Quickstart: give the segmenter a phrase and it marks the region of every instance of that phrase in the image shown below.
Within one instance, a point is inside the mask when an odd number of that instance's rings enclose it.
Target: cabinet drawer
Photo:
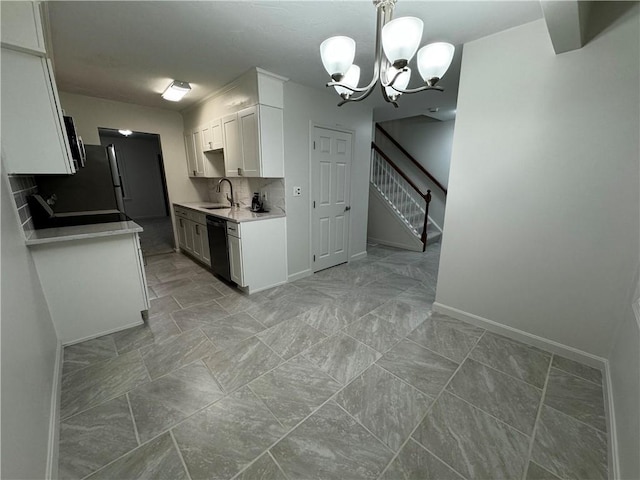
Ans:
[[[175,206],[174,208],[174,212],[177,217],[188,218],[187,212],[185,208]]]
[[[189,211],[188,214],[188,218],[196,223],[203,224],[201,225],[206,225],[206,214],[200,212],[194,211]]]
[[[227,234],[230,235],[240,238],[241,238],[241,224],[239,223],[234,223],[228,220],[227,225]]]

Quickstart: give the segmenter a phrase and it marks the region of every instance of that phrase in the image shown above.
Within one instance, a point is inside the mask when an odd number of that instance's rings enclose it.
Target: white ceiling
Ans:
[[[253,66],[258,66],[306,86],[323,89],[328,77],[319,59],[319,44],[327,37],[338,34],[349,35],[357,41],[356,62],[362,69],[361,85],[372,70],[375,35],[375,9],[370,0],[348,1],[142,1],[137,2],[67,1],[48,2],[49,18],[57,83],[59,90],[161,108],[183,110],[220,88]],[[423,44],[439,40],[458,45],[542,17],[539,1],[422,1],[400,0],[395,9],[395,17],[413,15],[424,20]],[[401,107],[407,116],[433,106],[440,106],[442,111],[455,108],[459,62],[442,80],[447,93],[429,92],[406,99]],[[179,103],[167,102],[159,96],[173,78],[191,83],[192,91]],[[383,105],[382,96],[375,92],[365,101],[373,106]]]

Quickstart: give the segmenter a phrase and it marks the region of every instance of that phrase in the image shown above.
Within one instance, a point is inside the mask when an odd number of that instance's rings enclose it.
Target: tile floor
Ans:
[[[329,479],[608,479],[606,427],[601,372],[431,311],[440,252],[438,244],[423,255],[372,245],[365,259],[323,271],[311,277],[250,296],[240,294],[179,253],[150,258],[147,273],[153,299],[148,324],[65,348],[61,410],[59,475],[65,479]]]
[[[174,243],[173,228],[170,215],[163,217],[135,219],[133,220],[145,229],[140,234],[140,241],[143,252],[145,256],[150,255],[155,255],[174,252]]]

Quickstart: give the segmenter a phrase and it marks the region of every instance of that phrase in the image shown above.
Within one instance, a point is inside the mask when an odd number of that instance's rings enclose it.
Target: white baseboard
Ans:
[[[365,251],[360,252],[351,256],[350,261],[354,261],[359,260],[366,257],[367,255],[366,249]]]
[[[141,320],[133,323],[105,331],[81,338],[62,343],[62,347],[72,345],[93,339],[99,337],[110,334],[125,330],[138,326],[143,325],[145,321]]]
[[[438,302],[434,302],[433,307],[433,311],[445,314],[463,321],[473,324],[490,331],[545,350],[588,365],[601,370],[604,370],[607,363],[606,359],[554,341],[478,316],[450,306],[444,305]]]
[[[612,394],[611,378],[608,360],[566,345],[523,331],[453,307],[434,302],[432,309],[436,312],[441,313],[480,327],[492,332],[542,349],[599,369],[603,372],[603,385],[605,401],[605,409],[607,416],[607,425],[609,453],[609,479],[619,479],[619,467],[614,405]]]
[[[293,274],[288,275],[288,282],[293,282],[297,280],[313,275],[313,271],[311,269],[307,269]]]
[[[48,449],[47,455],[46,474],[45,478],[54,480],[58,478],[59,439],[60,409],[60,398],[62,379],[63,362],[64,350],[61,343],[58,342],[56,353],[56,359],[53,374],[50,409]]]
[[[412,245],[399,242],[396,242],[379,239],[372,237],[368,237],[367,240],[368,243],[373,243],[381,245],[389,246],[418,252],[422,252],[422,243],[419,245]]]

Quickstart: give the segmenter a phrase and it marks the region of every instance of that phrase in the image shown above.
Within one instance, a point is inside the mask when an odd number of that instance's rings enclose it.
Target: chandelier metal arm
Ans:
[[[444,88],[439,86],[435,86],[427,85],[420,87],[412,89],[408,89],[404,90],[395,88],[392,84],[391,87],[392,89],[399,92],[400,93],[407,93],[409,94],[416,93],[428,90],[444,91]]]

